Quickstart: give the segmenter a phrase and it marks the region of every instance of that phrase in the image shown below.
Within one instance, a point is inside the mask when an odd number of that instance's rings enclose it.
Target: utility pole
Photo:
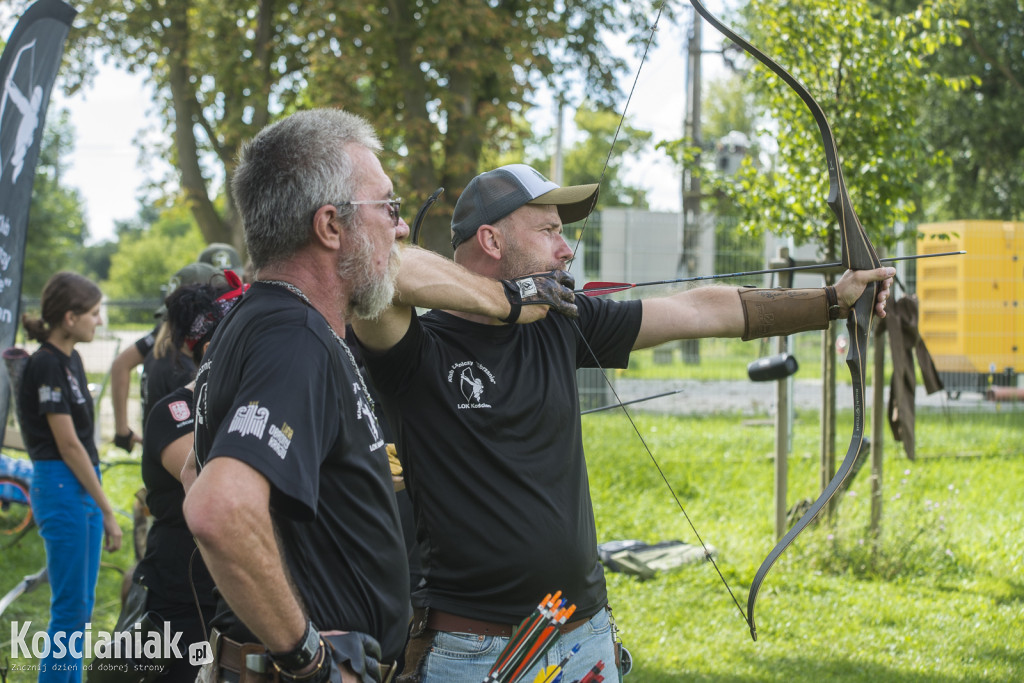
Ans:
[[[689,277],[699,274],[699,248],[701,232],[701,205],[700,152],[688,166],[684,166],[682,176],[683,240],[679,277]],[[684,137],[695,147],[701,148],[703,143],[701,125],[701,90],[702,18],[694,11],[690,11],[691,19],[687,40],[687,98],[683,126]],[[680,341],[684,363],[698,364],[700,360],[699,339]]]
[[[555,151],[551,159],[550,172],[550,179],[555,183],[559,185],[563,185],[563,136],[564,134],[563,121],[565,102],[564,96],[560,93],[557,98],[557,115],[555,131]]]

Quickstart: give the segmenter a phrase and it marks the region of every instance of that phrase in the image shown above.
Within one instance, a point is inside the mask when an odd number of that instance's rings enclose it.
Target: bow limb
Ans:
[[[754,577],[748,595],[747,615],[751,636],[756,642],[756,626],[754,611],[761,584],[778,558],[821,511],[850,476],[863,444],[865,419],[865,357],[878,287],[877,283],[870,283],[852,308],[847,323],[850,346],[846,360],[850,370],[853,395],[854,425],[848,450],[839,468],[828,485],[805,513],[765,558]],[[830,172],[830,193],[828,204],[837,218],[840,231],[843,265],[849,269],[859,270],[879,268],[881,264],[852,205],[837,157],[834,139],[827,122],[822,115],[824,141]]]
[[[700,0],[690,0],[693,7],[701,16],[777,75],[799,95],[811,112],[821,135],[829,173],[829,193],[827,202],[837,219],[840,232],[843,265],[849,269],[872,269],[880,266],[879,260],[854,209],[848,193],[840,164],[834,135],[821,107],[802,84],[777,63],[711,15]],[[872,283],[865,290],[852,309],[847,325],[851,342],[847,360],[851,373],[854,402],[854,425],[850,445],[840,467],[821,495],[767,556],[756,573],[748,595],[747,618],[752,638],[756,640],[754,609],[760,586],[777,559],[825,506],[848,477],[861,449],[864,435],[865,352],[877,293],[877,284]]]

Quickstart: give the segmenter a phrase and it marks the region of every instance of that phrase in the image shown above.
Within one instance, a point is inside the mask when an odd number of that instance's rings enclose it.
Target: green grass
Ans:
[[[637,662],[633,681],[1014,681],[1024,679],[1024,505],[1024,412],[956,415],[954,423],[939,413],[918,414],[918,459],[911,464],[890,438],[885,445],[882,531],[877,541],[869,535],[870,465],[864,467],[839,507],[836,522],[808,529],[778,561],[762,586],[755,610],[759,641],[752,643],[746,623],[711,564],[689,565],[644,582],[621,574],[608,574],[610,596],[624,641]],[[762,559],[774,545],[772,429],[741,426],[742,417],[685,418],[640,416],[636,421],[700,535],[717,550],[716,561],[744,610],[748,587]],[[629,538],[652,542],[670,539],[698,542],[629,425],[620,415],[587,416],[584,431],[600,541]],[[798,419],[789,476],[789,502],[818,495],[817,414]],[[849,425],[851,415],[840,413],[838,425]]]
[[[700,363],[683,363],[678,341],[666,344],[657,353],[661,358],[661,362],[656,361],[656,351],[648,349],[632,353],[628,368],[620,374],[624,377],[638,379],[681,379],[725,381],[730,380],[747,380],[746,365],[759,358],[777,353],[774,343],[744,342],[738,339],[714,339],[700,339]],[[793,353],[799,363],[799,377],[821,377],[821,336],[820,331],[793,335]],[[671,354],[671,363],[665,362],[665,356]]]
[[[710,564],[690,565],[643,581],[621,574],[608,573],[610,597],[623,638],[637,665],[626,683],[846,681],[951,682],[1024,680],[1024,509],[1024,411],[1012,407],[999,413],[917,414],[917,462],[908,462],[897,444],[886,436],[882,531],[877,541],[869,537],[869,464],[863,468],[838,509],[837,522],[808,529],[780,559],[763,584],[756,608],[758,642],[751,641],[746,623]],[[764,556],[773,548],[773,432],[769,426],[745,426],[740,416],[668,417],[638,413],[635,420],[700,534],[717,551],[716,561],[744,610],[748,586]],[[606,413],[583,418],[599,541],[634,538],[650,542],[673,539],[695,544],[695,536],[623,416]],[[801,411],[797,416],[789,474],[790,502],[818,494],[818,414]],[[93,622],[95,630],[112,628],[118,614],[121,572],[133,562],[130,545],[104,558]],[[46,562],[41,541],[35,531],[0,554],[0,590],[5,591]],[[49,590],[42,588],[17,600],[3,616],[0,657],[9,654],[7,624],[12,620],[47,623]],[[107,469],[104,484],[115,506],[127,512],[140,481],[138,467],[120,466]],[[850,423],[850,413],[839,413],[840,434]],[[127,542],[131,518],[121,517]],[[840,457],[847,442],[840,436]]]
[[[103,553],[92,623],[93,632],[112,631],[120,611],[120,592],[123,573],[134,564],[134,549],[131,538],[132,524],[131,514],[135,491],[142,486],[140,469],[135,462],[108,467],[103,473],[104,488],[118,515],[124,538],[123,548],[113,553]],[[25,576],[36,572],[46,565],[45,550],[37,528],[33,529],[13,546],[7,546],[11,539],[0,535],[0,594],[4,594]],[[29,634],[45,630],[48,622],[50,592],[47,585],[21,596],[5,610],[0,620],[0,662],[10,656],[10,623],[32,621]],[[35,673],[12,672],[7,675],[10,683],[35,680]],[[118,463],[130,461],[120,450],[112,449],[107,455]],[[38,662],[21,658],[11,661],[21,666],[33,666]]]

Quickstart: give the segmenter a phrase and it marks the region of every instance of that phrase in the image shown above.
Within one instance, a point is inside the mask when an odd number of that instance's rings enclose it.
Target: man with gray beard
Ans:
[[[403,648],[410,612],[407,560],[382,433],[371,396],[344,337],[346,320],[378,317],[399,291],[408,305],[449,307],[526,322],[543,317],[549,306],[573,314],[571,282],[558,273],[531,277],[546,298],[521,302],[516,285],[478,276],[431,252],[394,244],[409,234],[391,183],[377,157],[381,145],[367,121],[345,112],[325,109],[300,112],[267,127],[243,147],[231,187],[241,214],[255,281],[218,329],[198,371],[195,390],[195,458],[201,469],[189,486],[183,510],[222,599],[211,642],[215,659],[199,675],[202,681],[387,681]]]

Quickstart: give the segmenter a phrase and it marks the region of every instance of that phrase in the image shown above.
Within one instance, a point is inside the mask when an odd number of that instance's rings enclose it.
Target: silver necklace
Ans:
[[[375,412],[375,404],[369,391],[362,373],[351,350],[342,337],[340,337],[329,323],[327,323],[328,328],[334,338],[345,352],[351,364],[353,369],[359,380],[360,386],[371,410]],[[270,284],[282,287],[288,290],[297,296],[308,306],[316,310],[306,295],[296,286],[288,282],[277,280],[260,280],[259,282]]]

